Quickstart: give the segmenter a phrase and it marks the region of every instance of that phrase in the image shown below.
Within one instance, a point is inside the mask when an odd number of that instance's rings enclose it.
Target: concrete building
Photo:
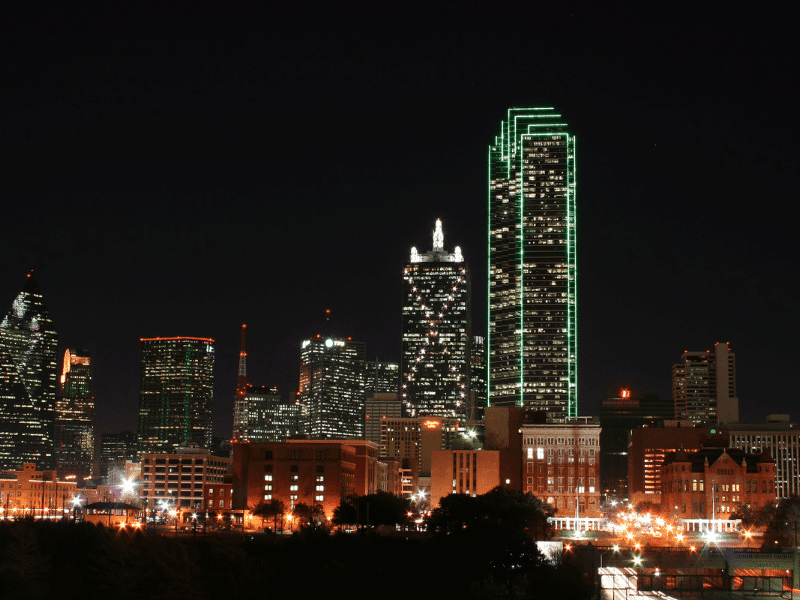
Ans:
[[[675,418],[689,420],[697,424],[724,424],[739,421],[739,401],[736,395],[735,355],[730,349],[729,343],[717,342],[714,351],[696,352],[684,351],[680,363],[673,365],[672,375],[673,383],[673,395]]]
[[[381,444],[382,418],[396,419],[402,417],[402,404],[397,393],[368,393],[365,405],[365,438],[370,441],[378,445],[378,452],[380,457],[386,456],[386,450]]]
[[[225,484],[225,475],[231,471],[232,459],[210,455],[210,451],[196,446],[178,447],[174,453],[143,453],[141,458],[142,470],[139,497],[144,508],[151,511],[159,509],[163,505],[167,505],[171,508],[182,509],[202,510],[206,509],[204,490],[209,486]]]
[[[460,419],[430,416],[411,418],[381,418],[381,438],[380,447],[384,453],[381,458],[397,461],[405,474],[405,491],[413,494],[420,490],[426,490],[430,487],[432,452],[439,450],[452,449],[465,433],[466,429]]]
[[[600,485],[600,424],[592,417],[575,417],[563,423],[527,424],[522,426],[523,459],[525,467],[523,491],[532,493],[564,514],[593,518],[599,516],[601,492]]]
[[[301,502],[311,506],[320,505],[329,519],[345,498],[352,495],[361,496],[374,493],[378,490],[377,446],[371,442],[363,440],[311,440],[295,439],[280,443],[233,443],[233,500],[235,509],[252,509],[260,502],[275,499],[282,500],[288,509]]]
[[[340,338],[318,336],[302,341],[298,398],[304,424],[304,432],[314,438],[335,439],[347,438],[360,439],[364,436],[365,395],[364,370],[366,351],[366,343]]]
[[[777,498],[786,498],[800,494],[800,428],[796,423],[792,423],[788,414],[768,415],[765,423],[731,423],[727,426],[730,448],[738,448],[751,453],[769,452],[775,461],[775,489]]]

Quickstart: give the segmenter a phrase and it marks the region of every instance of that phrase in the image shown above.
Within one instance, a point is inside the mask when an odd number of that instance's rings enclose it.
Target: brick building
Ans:
[[[769,502],[775,502],[775,463],[768,453],[750,454],[737,449],[709,448],[693,452],[680,451],[672,452],[666,457],[662,466],[662,487],[661,502],[665,511],[683,519],[729,519],[740,505],[758,508]]]
[[[225,474],[229,473],[232,460],[228,458],[211,455],[209,451],[196,446],[178,447],[175,453],[143,453],[142,458],[142,482],[140,492],[140,500],[147,509],[155,509],[162,501],[177,509],[206,510],[204,489],[208,486],[212,488],[225,483]]]
[[[430,503],[431,507],[436,507],[442,498],[452,493],[465,494],[473,497],[486,493],[500,484],[500,452],[484,450],[437,450],[432,452],[432,467]]]
[[[637,504],[643,501],[661,504],[661,468],[665,458],[669,453],[681,450],[694,451],[701,449],[712,437],[712,429],[696,427],[689,421],[666,420],[663,426],[635,428],[630,431],[628,443],[628,483],[629,497],[632,503]],[[727,442],[721,440],[715,444],[719,447],[727,446]]]
[[[72,509],[77,486],[75,480],[62,480],[57,478],[55,470],[38,471],[35,463],[24,463],[21,471],[0,471],[0,507],[3,515],[11,517],[34,516],[39,518],[43,515],[47,518],[60,518]]]
[[[599,517],[601,488],[599,479],[600,447],[599,442],[601,430],[600,424],[591,417],[573,417],[562,423],[554,423],[523,425],[521,429],[525,468],[523,491],[532,493],[558,510],[561,514],[574,515],[577,510],[580,517]]]
[[[233,501],[235,509],[252,509],[260,502],[275,499],[283,500],[287,508],[301,502],[310,506],[321,505],[326,515],[331,518],[334,509],[349,495],[361,496],[374,493],[378,490],[377,444],[364,440],[309,440],[297,439],[279,443],[255,443],[233,442]]]

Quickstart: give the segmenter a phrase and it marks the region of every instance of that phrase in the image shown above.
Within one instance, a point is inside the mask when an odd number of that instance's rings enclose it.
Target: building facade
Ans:
[[[94,473],[95,440],[95,405],[92,390],[92,374],[91,355],[87,349],[67,349],[63,359],[60,383],[60,392],[56,404],[55,449],[57,476],[75,475],[78,481],[82,481]]]
[[[126,463],[137,459],[139,453],[136,433],[128,431],[117,433],[105,433],[100,436],[99,475],[104,483],[113,485],[118,484],[122,477],[126,476]]]
[[[432,453],[432,470],[430,492],[430,498],[431,508],[439,505],[441,499],[451,494],[463,494],[475,497],[486,493],[500,485],[500,452],[487,450],[437,450]]]
[[[0,505],[3,515],[10,518],[22,518],[26,517],[60,519],[72,510],[77,487],[75,480],[66,480],[58,478],[55,470],[37,471],[35,463],[24,463],[21,469],[0,472]]]
[[[364,437],[365,394],[364,383],[365,344],[349,339],[316,337],[302,341],[298,400],[300,405],[305,433],[317,439],[351,438],[359,439]]]
[[[24,286],[14,300],[10,310],[0,323],[0,469],[20,469],[24,463],[34,463],[39,469],[50,470],[54,468],[55,405],[57,388],[57,333],[32,271],[27,276]]]
[[[602,399],[600,413],[601,435],[600,439],[601,455],[601,485],[604,495],[610,498],[624,500],[629,497],[628,474],[628,444],[630,431],[647,426],[655,426],[666,420],[673,420],[673,403],[671,399],[660,399],[657,394],[637,394],[628,389],[621,389],[617,394],[608,396]]]
[[[667,512],[683,519],[727,519],[743,505],[756,510],[766,503],[775,501],[775,465],[768,453],[756,454],[746,453],[738,449],[711,448],[692,452],[680,451],[671,453],[665,458],[662,468],[662,505]]]
[[[800,495],[800,426],[790,421],[790,415],[767,415],[767,423],[730,423],[727,427],[730,447],[756,454],[767,451],[775,462],[775,490],[777,498],[788,498],[792,496]]]
[[[162,506],[178,509],[188,509],[203,510],[207,509],[208,489],[220,488],[225,482],[225,475],[231,471],[232,459],[210,455],[209,451],[194,445],[176,448],[175,452],[165,453],[143,453],[141,459],[141,485],[139,496],[142,505],[149,511],[160,510]],[[211,499],[215,498],[212,491]]]
[[[696,451],[705,446],[713,445],[721,447],[728,443],[709,428],[694,427],[691,421],[674,421],[665,421],[658,426],[635,428],[630,431],[628,446],[628,479],[629,497],[634,504],[645,501],[660,505],[662,488],[662,466],[667,455],[680,450]]]
[[[525,491],[532,493],[557,509],[562,514],[583,517],[598,517],[600,512],[600,424],[591,417],[577,417],[563,423],[533,424],[522,426]]]
[[[366,401],[365,420],[365,439],[369,440],[378,445],[379,456],[385,456],[385,449],[382,445],[381,439],[382,423],[382,419],[387,418],[400,418],[402,415],[402,404],[397,393],[385,393],[369,394]]]
[[[239,441],[262,442],[280,442],[290,437],[301,433],[301,416],[299,404],[284,404],[277,388],[273,387],[248,385],[242,398],[237,398],[236,420],[234,430],[234,439]]]
[[[214,340],[207,338],[181,337],[141,338],[141,380],[139,422],[139,448],[142,453],[169,453],[179,446],[193,443],[205,448],[212,448],[212,412],[214,372]]]
[[[390,393],[397,394],[399,386],[400,373],[399,364],[390,362],[375,361],[369,361],[365,363],[364,380],[365,392],[368,398],[377,394],[385,394]]]
[[[490,405],[531,407],[544,412],[552,422],[578,415],[576,227],[575,214],[575,139],[560,115],[551,108],[508,109],[508,115],[489,150],[489,282],[488,372]]]
[[[735,355],[730,349],[729,343],[717,342],[714,351],[696,352],[684,351],[680,363],[673,365],[672,373],[674,410],[676,419],[689,420],[695,423],[720,424],[738,422],[739,418],[738,400],[736,396]]]
[[[261,502],[275,499],[283,501],[288,511],[296,504],[301,502],[310,506],[320,505],[329,519],[334,511],[349,495],[361,496],[374,493],[378,490],[377,445],[363,440],[298,440],[281,443],[250,443],[234,442],[233,475],[234,509],[253,508]]]
[[[441,220],[437,219],[433,236],[433,249],[421,255],[412,247],[409,263],[404,267],[403,278],[402,331],[401,356],[402,372],[400,392],[408,416],[435,416],[460,418],[465,421],[469,419],[471,342],[470,273],[458,246],[452,254],[444,251],[444,237]]]

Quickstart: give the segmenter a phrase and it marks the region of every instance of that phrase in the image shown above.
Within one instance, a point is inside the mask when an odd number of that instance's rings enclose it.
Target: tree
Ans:
[[[357,523],[358,515],[357,499],[353,497],[349,497],[336,508],[334,510],[332,519],[333,523],[339,526],[346,525],[354,525]]]
[[[333,511],[333,522],[338,525],[364,524],[372,526],[406,524],[408,520],[408,514],[410,506],[410,500],[383,491],[359,497],[350,497]]]
[[[273,529],[277,531],[277,521],[279,516],[285,515],[285,506],[282,500],[275,499],[268,501],[261,501],[251,511],[253,515],[261,518],[263,528],[265,519],[269,518],[273,518]]]
[[[789,547],[797,545],[800,540],[800,496],[793,496],[780,501],[777,508],[769,521],[761,548]]]
[[[314,517],[314,512],[312,507],[302,502],[299,502],[294,505],[292,512],[294,518],[297,522],[299,527],[304,527],[311,523],[311,522]]]

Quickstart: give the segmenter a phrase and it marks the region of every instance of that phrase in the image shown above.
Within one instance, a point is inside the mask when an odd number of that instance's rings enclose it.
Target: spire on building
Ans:
[[[441,219],[437,218],[433,235],[433,251],[443,251],[443,235],[442,224]]]

